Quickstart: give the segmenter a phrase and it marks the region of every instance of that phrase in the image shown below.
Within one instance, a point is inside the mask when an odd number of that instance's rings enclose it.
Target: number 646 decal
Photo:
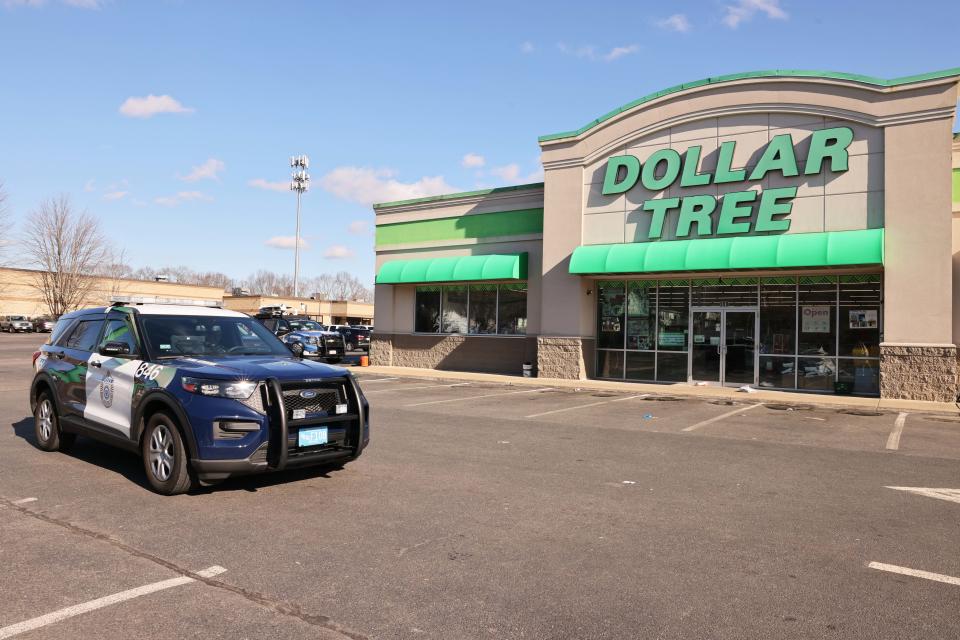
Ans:
[[[136,371],[135,376],[137,378],[141,378],[145,380],[154,381],[160,374],[164,366],[145,362],[140,364]]]

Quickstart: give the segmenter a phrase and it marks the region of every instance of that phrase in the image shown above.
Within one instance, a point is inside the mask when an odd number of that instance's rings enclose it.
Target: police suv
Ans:
[[[50,338],[34,355],[35,376],[29,391],[37,442],[44,451],[68,450],[79,433],[141,454],[150,486],[159,493],[170,495],[185,492],[197,483],[212,484],[235,475],[314,465],[340,466],[358,457],[369,441],[369,406],[355,378],[347,370],[301,358],[302,344],[285,345],[258,321],[242,313],[217,308],[159,304],[116,304],[110,307],[82,310],[62,316]]]

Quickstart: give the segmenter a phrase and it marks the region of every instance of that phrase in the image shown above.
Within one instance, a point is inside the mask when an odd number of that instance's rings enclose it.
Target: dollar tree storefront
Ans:
[[[545,182],[377,205],[376,329],[371,355],[374,364],[519,373],[524,362],[534,363],[538,376],[740,386],[950,401],[957,396],[957,344],[960,334],[959,298],[960,198],[951,194],[951,172],[960,166],[960,146],[952,139],[960,69],[891,80],[835,73],[774,71],[713,78],[668,89],[627,104],[576,130],[540,137]]]

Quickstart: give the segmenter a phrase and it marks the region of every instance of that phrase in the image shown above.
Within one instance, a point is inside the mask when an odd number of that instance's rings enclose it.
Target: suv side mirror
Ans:
[[[130,349],[128,344],[121,342],[108,342],[100,347],[99,352],[101,355],[110,356],[126,355],[130,354]]]
[[[292,354],[296,357],[301,358],[304,351],[304,346],[298,341],[289,343],[287,345]]]

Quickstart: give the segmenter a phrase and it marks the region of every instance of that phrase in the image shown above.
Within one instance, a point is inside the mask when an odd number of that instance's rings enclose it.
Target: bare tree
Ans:
[[[85,303],[98,286],[97,267],[109,261],[111,252],[98,220],[87,212],[75,210],[67,196],[47,199],[27,217],[25,228],[23,246],[25,256],[38,270],[33,286],[38,290],[50,313],[56,317],[75,309]]]
[[[2,182],[0,182],[0,267],[6,266],[6,260],[8,252],[13,243],[12,236],[12,221],[7,203],[7,195]]]

